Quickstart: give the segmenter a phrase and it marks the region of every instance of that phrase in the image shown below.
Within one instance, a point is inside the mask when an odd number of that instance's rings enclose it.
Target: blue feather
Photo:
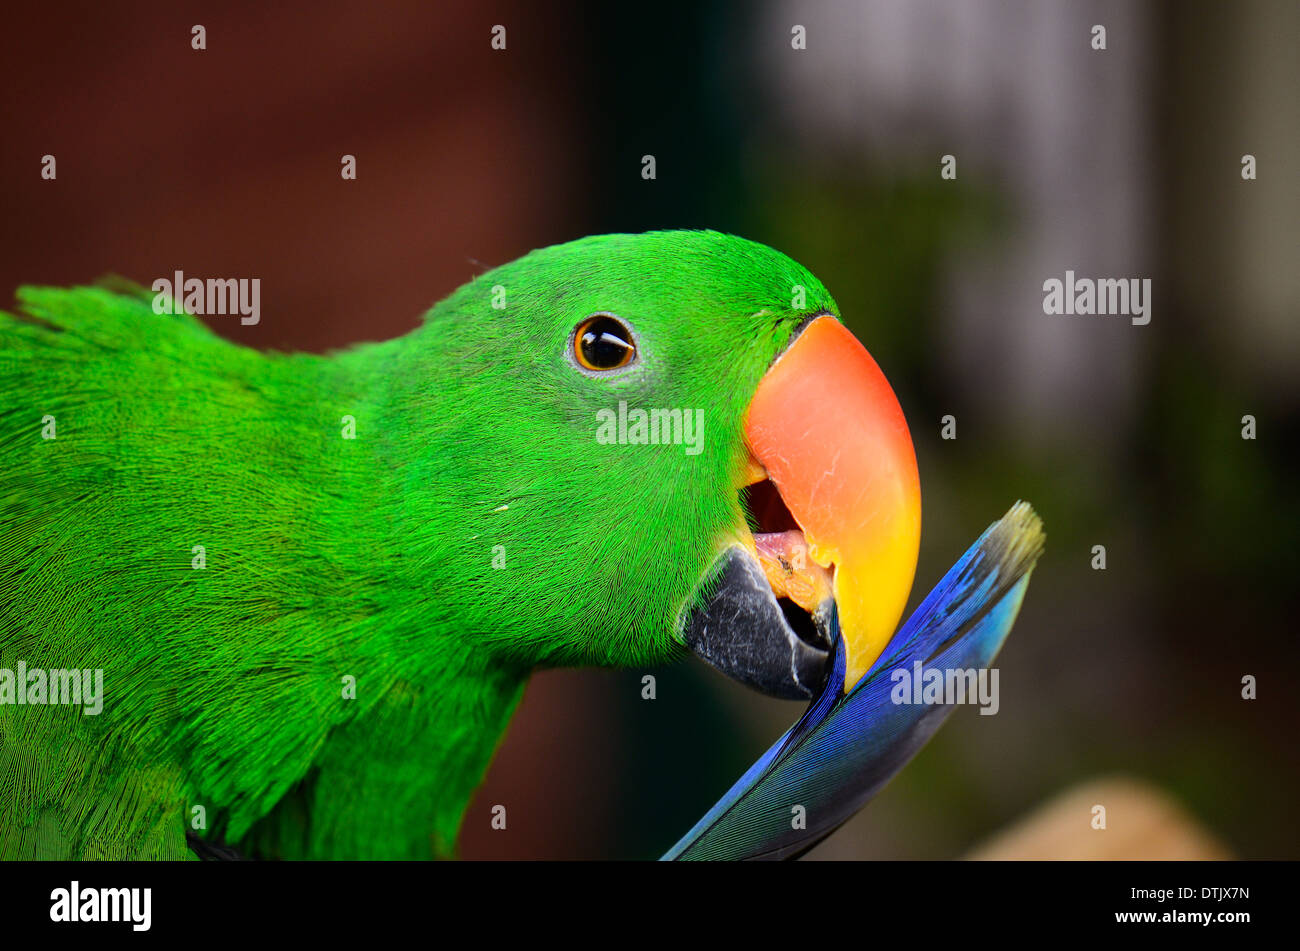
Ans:
[[[1041,522],[1026,503],[1019,503],[988,529],[945,575],[846,697],[842,689],[845,660],[842,640],[837,638],[833,672],[822,692],[797,723],[779,739],[662,859],[669,860],[793,859],[809,849],[859,810],[919,750],[953,710],[953,703],[899,704],[892,699],[897,669],[911,673],[917,660],[927,669],[981,669],[989,666],[1009,634],[1044,542]],[[806,828],[792,828],[792,806],[804,806]]]

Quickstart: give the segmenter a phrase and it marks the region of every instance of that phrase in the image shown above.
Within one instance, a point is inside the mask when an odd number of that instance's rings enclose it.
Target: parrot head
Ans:
[[[385,378],[398,381],[388,403],[403,410],[437,409],[430,439],[403,456],[423,459],[421,465],[395,467],[408,520],[456,527],[416,546],[416,558],[484,650],[528,666],[652,664],[691,650],[724,673],[773,696],[813,698],[830,675],[833,639],[844,637],[847,688],[870,666],[894,632],[910,592],[919,545],[919,484],[913,447],[899,403],[873,358],[841,323],[836,303],[813,275],[785,255],[753,242],[710,231],[597,236],[538,251],[482,275],[432,310]],[[394,439],[416,439],[409,427],[393,426]],[[456,480],[440,479],[438,469],[460,473]]]

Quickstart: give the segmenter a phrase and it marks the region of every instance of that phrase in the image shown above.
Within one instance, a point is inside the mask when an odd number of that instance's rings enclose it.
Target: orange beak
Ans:
[[[803,533],[808,559],[822,570],[829,570],[846,654],[845,693],[869,670],[892,636],[906,606],[917,563],[920,532],[920,492],[916,459],[908,428],[896,396],[870,354],[836,318],[826,314],[811,321],[762,378],[747,413],[745,436],[750,452],[768,476]],[[780,577],[773,577],[776,558],[762,561],[774,591],[819,590],[815,568],[801,586],[791,576],[791,559],[785,558]]]

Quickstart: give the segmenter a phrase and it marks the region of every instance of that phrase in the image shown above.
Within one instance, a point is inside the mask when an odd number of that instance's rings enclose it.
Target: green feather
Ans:
[[[403,858],[453,855],[462,815],[533,669],[556,665],[650,665],[682,654],[674,621],[727,534],[745,522],[734,488],[744,465],[743,412],[763,372],[805,315],[837,307],[813,276],[782,254],[748,241],[705,231],[599,236],[536,252],[475,279],[432,309],[421,327],[401,338],[325,356],[258,352],[220,339],[192,317],[154,314],[149,293],[119,294],[100,288],[20,289],[14,313],[0,312],[0,667],[103,669],[103,711],[95,716],[73,706],[0,704],[0,858],[185,858],[187,830],[266,857]],[[597,411],[629,407],[703,409],[705,449],[597,443]],[[617,313],[637,334],[639,362],[625,373],[582,374],[568,356],[573,327],[598,310]],[[346,416],[355,418],[355,439],[343,438]],[[57,438],[41,437],[52,415]],[[207,567],[191,567],[201,545]]]

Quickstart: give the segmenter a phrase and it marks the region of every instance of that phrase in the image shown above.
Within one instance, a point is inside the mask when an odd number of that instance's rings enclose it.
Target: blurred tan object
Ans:
[[[1233,858],[1229,850],[1166,793],[1141,781],[1122,776],[1094,781],[1069,789],[965,855],[969,860],[1220,860]],[[1096,807],[1104,808],[1105,828],[1096,828],[1103,814]]]

